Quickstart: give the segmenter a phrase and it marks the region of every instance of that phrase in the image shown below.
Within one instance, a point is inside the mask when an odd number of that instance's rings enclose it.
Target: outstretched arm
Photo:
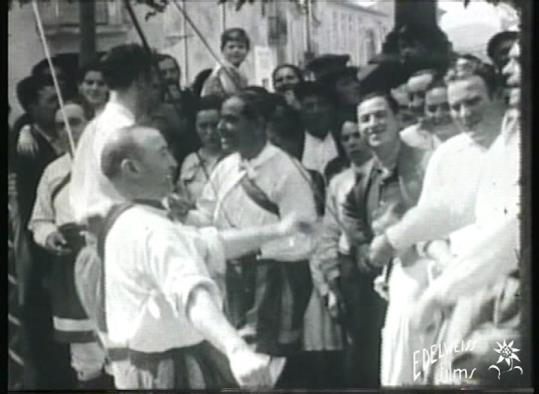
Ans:
[[[314,232],[314,223],[309,218],[304,219],[294,214],[292,214],[277,223],[263,226],[240,229],[230,229],[224,230],[220,233],[225,252],[226,259],[232,259],[237,258],[261,248],[264,243],[300,233],[310,237]]]
[[[271,380],[269,370],[269,356],[253,352],[230,324],[226,318],[215,303],[207,289],[203,285],[193,289],[186,307],[187,316],[193,325],[209,342],[226,355],[229,360],[231,369],[240,386],[253,388],[262,387],[271,387]]]

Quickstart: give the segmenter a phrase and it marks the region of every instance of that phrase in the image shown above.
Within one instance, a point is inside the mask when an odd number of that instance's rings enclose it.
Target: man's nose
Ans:
[[[471,113],[471,111],[469,107],[465,105],[462,105],[459,110],[459,116],[462,118],[468,117]]]
[[[220,120],[217,125],[217,131],[220,132],[224,131],[226,130],[226,126],[224,120]]]
[[[442,106],[438,106],[436,109],[435,114],[436,117],[441,118],[445,115],[445,112]]]
[[[506,77],[510,76],[513,72],[514,68],[514,63],[515,63],[513,59],[510,59],[508,63],[504,66],[502,70],[502,74]]]

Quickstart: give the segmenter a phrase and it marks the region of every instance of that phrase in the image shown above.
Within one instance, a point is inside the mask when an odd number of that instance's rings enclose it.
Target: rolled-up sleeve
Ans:
[[[316,222],[318,217],[316,210],[313,193],[308,181],[310,175],[306,172],[300,174],[301,168],[290,168],[287,173],[283,173],[280,184],[277,185],[274,200],[278,204],[279,208],[280,217],[284,218],[293,213],[299,218],[313,222]],[[302,234],[298,234],[293,236],[279,240],[266,243],[261,249],[262,257],[283,261],[295,261],[308,259],[312,254],[315,247],[315,240],[313,236],[309,236]]]
[[[182,235],[180,230],[157,230],[148,235],[147,241],[152,247],[147,249],[151,255],[146,260],[156,284],[171,304],[174,311],[181,316],[188,316],[186,309],[193,291],[202,287],[206,289],[218,307],[222,308],[223,301],[218,286],[211,278],[204,260],[205,251],[199,248],[196,241],[188,234]]]

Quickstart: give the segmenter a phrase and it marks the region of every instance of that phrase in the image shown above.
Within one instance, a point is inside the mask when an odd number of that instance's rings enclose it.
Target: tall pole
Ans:
[[[79,66],[83,66],[96,57],[96,28],[95,17],[96,1],[80,0],[79,1],[80,49]]]
[[[305,38],[305,63],[308,63],[314,56],[312,50],[311,27],[312,9],[311,0],[304,0],[305,14],[304,34]]]
[[[189,59],[188,52],[189,54],[188,44],[187,21],[185,17],[184,16],[182,25],[183,29],[184,43],[184,82],[183,86],[187,86],[189,82]],[[187,7],[186,0],[182,0],[183,9],[187,12]]]

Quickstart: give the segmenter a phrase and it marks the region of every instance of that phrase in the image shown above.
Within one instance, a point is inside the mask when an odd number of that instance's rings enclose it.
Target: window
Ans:
[[[51,0],[49,1],[39,1],[38,4],[40,14],[44,27],[51,33],[58,29],[67,28],[70,30],[79,28],[80,17],[79,14],[80,6],[79,1],[59,0]],[[108,30],[109,27],[122,28],[126,22],[125,14],[122,2],[117,0],[95,0],[95,20],[98,31],[104,28]]]
[[[365,35],[365,48],[366,60],[368,61],[373,58],[376,54],[376,39],[374,31],[371,29],[367,29],[364,31]]]
[[[53,0],[46,2],[38,2],[39,10],[44,26],[78,26],[79,22],[79,1]],[[109,23],[109,1],[95,1],[95,17],[97,25],[105,25]]]

